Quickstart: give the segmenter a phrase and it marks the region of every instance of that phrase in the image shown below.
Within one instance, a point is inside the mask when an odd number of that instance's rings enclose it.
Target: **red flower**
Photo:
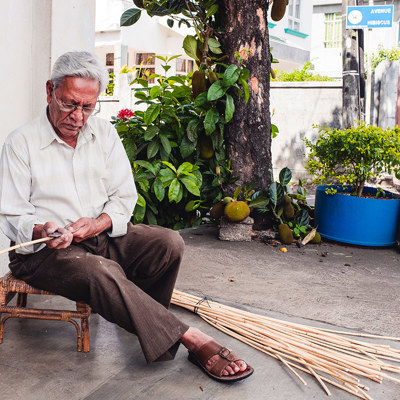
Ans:
[[[119,111],[117,115],[117,119],[124,120],[126,120],[134,116],[134,112],[131,110],[126,108]]]

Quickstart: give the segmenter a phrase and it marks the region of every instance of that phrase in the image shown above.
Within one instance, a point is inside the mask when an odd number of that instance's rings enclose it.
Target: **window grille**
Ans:
[[[325,27],[324,48],[338,48],[342,46],[342,19],[340,13],[326,13],[325,16]]]

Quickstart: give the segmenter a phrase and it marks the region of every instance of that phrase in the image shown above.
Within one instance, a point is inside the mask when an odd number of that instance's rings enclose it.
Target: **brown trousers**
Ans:
[[[47,247],[36,253],[25,255],[10,252],[10,269],[15,277],[22,279],[33,286],[59,294],[74,301],[83,301],[90,305],[93,310],[109,321],[117,324],[128,331],[137,335],[147,362],[173,359],[179,346],[179,340],[189,327],[183,323],[168,310],[184,249],[184,242],[178,233],[168,229],[155,226],[135,225],[129,223],[127,235],[111,238],[105,233],[78,243],[73,242],[67,249],[54,250]]]

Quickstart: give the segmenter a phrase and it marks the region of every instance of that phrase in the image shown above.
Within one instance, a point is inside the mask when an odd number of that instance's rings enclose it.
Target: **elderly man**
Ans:
[[[137,335],[147,362],[173,359],[181,342],[189,351],[189,358],[213,378],[224,381],[235,381],[248,377],[254,371],[251,367],[196,328],[187,326],[168,310],[172,293],[183,254],[184,244],[179,234],[168,229],[156,226],[132,225],[129,221],[137,199],[137,195],[129,162],[118,135],[110,122],[91,116],[97,110],[97,99],[108,83],[108,72],[91,53],[83,52],[70,52],[61,56],[54,65],[51,78],[46,84],[48,107],[40,117],[11,133],[5,141],[1,155],[0,208],[0,227],[13,243],[22,243],[57,232],[61,235],[43,244],[24,247],[10,253],[10,268],[13,275],[39,288],[57,293],[75,301],[85,301],[96,312],[108,320]]]

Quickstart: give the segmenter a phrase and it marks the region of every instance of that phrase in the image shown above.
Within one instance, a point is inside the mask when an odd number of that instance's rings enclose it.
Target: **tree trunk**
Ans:
[[[232,175],[239,178],[237,182],[224,190],[226,195],[231,196],[235,187],[240,186],[248,186],[253,183],[257,183],[257,189],[267,189],[272,181],[271,134],[270,104],[269,100],[270,84],[270,70],[271,66],[267,18],[268,0],[254,0],[250,1],[234,0],[219,0],[222,18],[222,28],[227,32],[221,40],[224,53],[229,55],[229,63],[238,63],[234,52],[238,52],[244,61],[246,67],[250,72],[249,83],[249,100],[246,105],[243,95],[240,99],[236,95],[235,102],[236,111],[233,118],[226,128],[225,137],[228,157],[231,159]]]

